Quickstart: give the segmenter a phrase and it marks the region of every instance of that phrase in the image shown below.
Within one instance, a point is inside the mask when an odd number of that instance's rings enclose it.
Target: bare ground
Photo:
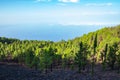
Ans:
[[[16,63],[10,62],[0,62],[0,80],[120,80],[120,74],[118,74],[116,70],[112,71],[108,70],[109,71],[101,71],[98,65],[95,69],[95,72],[93,77],[88,69],[88,71],[83,71],[83,72],[79,74],[76,70],[64,69],[66,70],[60,69],[54,69],[53,72],[50,72],[47,74],[44,73],[39,70],[36,70],[28,68],[24,66],[22,66]]]

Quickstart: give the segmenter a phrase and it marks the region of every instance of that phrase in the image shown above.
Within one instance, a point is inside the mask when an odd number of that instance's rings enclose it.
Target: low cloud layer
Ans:
[[[90,3],[86,4],[86,6],[112,6],[114,4],[110,3]]]

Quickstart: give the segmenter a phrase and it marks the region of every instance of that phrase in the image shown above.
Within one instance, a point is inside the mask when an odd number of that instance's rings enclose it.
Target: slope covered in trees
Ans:
[[[76,38],[72,40],[65,41],[63,40],[59,42],[46,41],[28,40],[9,39],[8,38],[0,37],[0,60],[3,61],[9,61],[11,60],[18,63],[27,65],[28,67],[38,69],[43,70],[47,73],[49,68],[50,72],[51,71],[55,68],[61,66],[61,68],[65,69],[66,67],[69,68],[73,69],[76,68],[77,65],[79,69],[79,72],[86,70],[86,67],[89,66],[91,67],[90,71],[92,74],[93,76],[94,72],[94,68],[95,64],[101,64],[104,71],[105,70],[109,68],[112,69],[117,69],[119,73],[120,69],[120,25],[117,26],[113,27],[106,27],[100,30],[98,30],[95,32],[91,32],[87,34],[85,34],[81,37]]]

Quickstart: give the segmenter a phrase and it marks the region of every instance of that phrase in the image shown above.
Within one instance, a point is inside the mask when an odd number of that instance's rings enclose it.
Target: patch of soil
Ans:
[[[6,62],[0,62],[0,80],[120,80],[120,74],[117,74],[116,71],[105,71],[105,72],[97,70],[97,68],[94,74],[94,76],[91,76],[90,71],[89,73],[85,71],[79,74],[76,70],[71,70],[67,69],[69,70],[65,69],[66,70],[60,69],[54,69],[53,72],[48,72],[50,73],[46,74],[38,70],[30,69],[24,66],[22,66],[16,63]]]

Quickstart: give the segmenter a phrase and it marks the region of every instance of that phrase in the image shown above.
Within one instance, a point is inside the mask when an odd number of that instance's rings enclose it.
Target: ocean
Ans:
[[[95,31],[104,27],[106,26],[90,25],[8,25],[6,26],[0,26],[0,37],[15,38],[22,40],[44,40],[48,41],[48,40],[52,41],[56,41],[65,40],[74,39],[75,37],[79,37],[83,35],[83,34],[87,34],[87,33]]]

